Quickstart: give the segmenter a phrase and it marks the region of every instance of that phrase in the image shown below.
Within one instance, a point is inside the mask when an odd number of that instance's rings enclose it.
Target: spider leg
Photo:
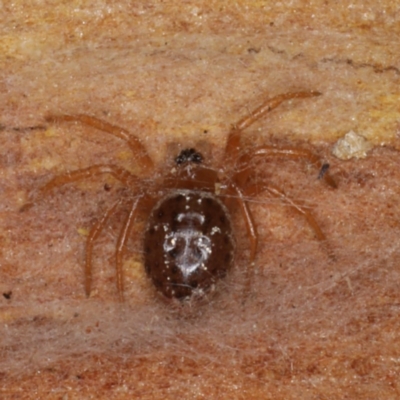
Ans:
[[[250,243],[250,263],[249,268],[246,269],[245,280],[245,293],[250,293],[252,277],[250,270],[250,267],[253,271],[254,265],[254,261],[256,253],[258,242],[258,235],[255,226],[254,220],[245,198],[244,198],[242,190],[235,183],[231,183],[227,189],[227,194],[232,197],[238,202],[245,224]]]
[[[85,274],[85,292],[87,297],[89,297],[91,292],[92,278],[92,259],[93,247],[94,243],[99,236],[101,232],[104,228],[109,218],[113,213],[122,200],[118,200],[106,211],[102,217],[92,228],[87,239],[86,246]]]
[[[259,195],[261,192],[266,191],[274,197],[282,200],[292,209],[303,216],[304,216],[307,222],[314,232],[316,239],[323,243],[327,251],[329,257],[334,260],[335,256],[333,252],[328,243],[326,236],[321,229],[318,223],[315,219],[312,213],[305,207],[297,203],[286,195],[283,191],[274,186],[267,184],[259,183],[247,187],[244,191],[246,196],[252,196]]]
[[[245,222],[247,234],[248,234],[250,242],[250,263],[253,264],[255,257],[257,249],[258,241],[258,237],[255,226],[254,220],[251,213],[242,191],[237,184],[231,183],[230,186],[230,190],[231,194],[235,196],[235,199],[239,204],[240,209]]]
[[[234,124],[229,133],[225,149],[225,155],[235,159],[240,149],[240,138],[242,131],[263,117],[269,112],[276,108],[285,101],[293,99],[300,99],[318,96],[323,94],[317,91],[307,91],[303,92],[299,92],[287,93],[279,95],[267,100],[257,108],[246,116],[241,119],[235,124]]]
[[[337,185],[335,181],[329,173],[329,164],[324,163],[318,155],[307,149],[297,148],[279,148],[266,145],[256,148],[248,153],[246,153],[239,158],[238,162],[239,170],[241,165],[243,166],[247,165],[256,157],[277,157],[288,158],[296,160],[300,159],[304,159],[317,167],[320,171],[317,179],[324,179],[327,184],[333,188],[337,188]],[[236,175],[240,182],[244,183],[250,172],[248,167]]]
[[[122,263],[125,249],[127,241],[132,230],[137,210],[137,206],[141,198],[135,198],[130,204],[129,212],[127,217],[124,223],[123,228],[118,238],[115,255],[116,259],[117,286],[120,301],[123,302],[124,298],[123,291],[124,293],[123,274]]]
[[[79,122],[83,124],[97,129],[110,134],[123,140],[127,143],[135,157],[139,159],[140,164],[144,170],[153,168],[153,163],[145,148],[138,138],[130,133],[126,130],[115,125],[106,122],[97,118],[83,114],[79,114],[77,115],[49,115],[45,117],[46,121],[51,122],[56,122],[56,123],[73,121],[74,122]]]
[[[125,169],[114,165],[109,165],[103,164],[101,165],[95,165],[90,167],[69,172],[55,177],[42,187],[41,187],[33,200],[23,205],[20,211],[24,211],[30,208],[39,200],[47,194],[51,190],[59,186],[100,175],[105,174],[109,174],[130,188],[137,180],[136,176]]]

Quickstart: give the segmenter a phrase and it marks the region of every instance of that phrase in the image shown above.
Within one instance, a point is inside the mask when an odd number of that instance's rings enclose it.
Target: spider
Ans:
[[[127,207],[128,212],[117,241],[115,252],[116,282],[119,299],[124,300],[123,259],[126,253],[127,242],[133,230],[135,220],[140,214],[148,217],[143,241],[145,270],[158,291],[167,298],[183,300],[202,295],[212,289],[220,278],[224,277],[233,264],[235,244],[230,215],[238,209],[244,220],[250,247],[249,268],[253,267],[258,244],[256,225],[249,208],[247,198],[256,196],[263,192],[280,200],[305,217],[319,241],[325,241],[326,237],[313,216],[307,209],[286,196],[282,190],[268,183],[254,180],[254,159],[277,157],[299,160],[303,159],[316,166],[319,171],[318,179],[323,179],[333,189],[337,185],[328,170],[329,165],[322,162],[320,158],[308,149],[293,147],[281,148],[267,145],[251,148],[241,148],[241,135],[244,130],[284,102],[293,99],[303,99],[322,95],[316,91],[303,91],[282,94],[268,99],[260,106],[233,125],[228,133],[223,157],[212,166],[195,148],[183,149],[175,159],[173,167],[166,173],[155,174],[156,168],[147,151],[139,139],[124,129],[88,115],[50,115],[45,118],[49,123],[77,122],[114,136],[126,142],[132,152],[134,161],[147,171],[153,172],[157,178],[150,184],[142,178],[114,164],[100,164],[66,173],[55,177],[38,190],[37,194],[24,208],[28,208],[54,188],[84,179],[109,174],[129,189],[129,196],[117,200],[92,227],[87,239],[84,278],[85,294],[90,297],[92,285],[92,257],[94,244],[113,213],[122,206]]]

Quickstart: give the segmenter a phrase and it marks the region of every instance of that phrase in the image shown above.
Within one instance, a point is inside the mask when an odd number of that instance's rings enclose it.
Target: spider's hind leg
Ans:
[[[251,285],[253,279],[254,267],[254,262],[258,245],[258,236],[254,219],[248,205],[244,194],[242,189],[236,183],[232,182],[227,188],[226,193],[230,198],[230,200],[234,200],[238,205],[245,223],[246,231],[249,239],[250,245],[250,249],[249,266],[246,270],[245,279],[245,294],[250,293]]]
[[[325,234],[311,212],[304,206],[295,201],[289,197],[281,190],[274,186],[267,184],[258,183],[257,185],[253,185],[249,186],[245,189],[245,194],[252,197],[258,195],[262,192],[266,192],[271,195],[271,196],[281,200],[293,210],[304,217],[314,233],[317,240],[322,243],[330,259],[334,261],[337,259],[329,243]]]
[[[109,218],[115,211],[118,206],[121,202],[121,200],[118,200],[104,213],[101,219],[97,221],[95,225],[91,228],[90,232],[87,238],[86,245],[85,271],[85,292],[87,297],[90,297],[91,292],[92,280],[92,261],[93,247],[96,240],[106,225]]]
[[[116,282],[119,299],[122,303],[124,300],[123,266],[122,266],[124,254],[125,256],[126,244],[132,231],[139,204],[141,198],[132,199],[128,204],[129,213],[125,220],[117,241],[115,252]],[[121,198],[113,204],[103,215],[101,219],[93,226],[87,239],[86,250],[85,279],[85,291],[88,298],[91,292],[92,274],[92,255],[94,243],[106,225],[109,218],[115,211],[122,202]]]
[[[129,212],[124,222],[123,227],[117,241],[115,257],[116,266],[117,282],[117,288],[120,302],[124,302],[124,293],[123,274],[122,263],[126,248],[126,244],[130,235],[132,231],[135,220],[137,214],[138,206],[141,198],[135,198],[130,202],[129,207]]]

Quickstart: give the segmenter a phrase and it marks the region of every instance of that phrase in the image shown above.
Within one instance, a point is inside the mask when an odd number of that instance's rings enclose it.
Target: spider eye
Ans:
[[[176,164],[180,165],[186,162],[192,162],[198,164],[200,164],[203,160],[203,156],[193,148],[188,148],[190,149],[185,149],[181,151],[181,152],[175,159]]]
[[[196,152],[193,156],[191,161],[195,163],[200,164],[203,160],[203,158],[201,154]]]
[[[185,162],[185,160],[183,156],[182,155],[181,153],[180,155],[175,158],[175,163],[179,165]]]

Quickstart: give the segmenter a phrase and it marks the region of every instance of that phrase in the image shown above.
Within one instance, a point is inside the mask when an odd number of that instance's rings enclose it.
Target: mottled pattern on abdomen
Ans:
[[[213,283],[224,276],[232,264],[234,245],[230,217],[225,206],[211,193],[198,191],[180,190],[163,198],[154,208],[151,213],[145,235],[144,243],[145,259],[145,268],[155,285],[166,297],[184,298],[192,295],[193,291],[207,291]]]

